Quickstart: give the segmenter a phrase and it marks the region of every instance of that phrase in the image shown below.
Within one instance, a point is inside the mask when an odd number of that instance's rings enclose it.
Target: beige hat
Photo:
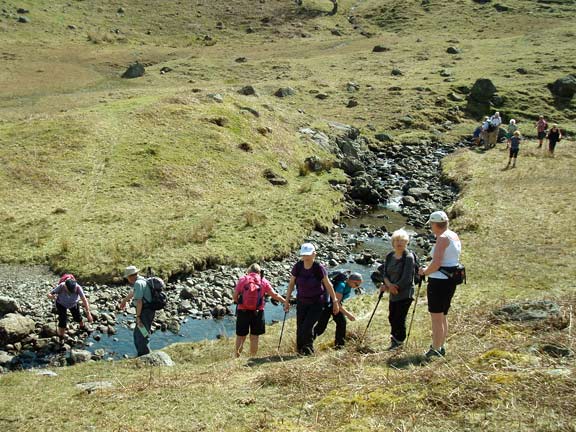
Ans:
[[[126,278],[132,275],[138,274],[139,270],[140,271],[137,267],[133,266],[129,266],[125,268],[123,277]]]
[[[430,216],[428,222],[430,223],[434,222],[437,223],[448,222],[448,218],[447,214],[443,211],[434,211]]]

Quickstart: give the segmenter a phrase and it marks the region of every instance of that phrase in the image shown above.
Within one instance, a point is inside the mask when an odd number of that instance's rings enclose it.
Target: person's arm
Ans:
[[[413,279],[414,271],[414,256],[410,253],[405,256],[405,262],[404,262],[402,274],[399,281],[396,284],[398,292],[408,290],[412,287],[414,278]]]
[[[285,303],[285,299],[274,290],[275,289],[270,288],[270,290],[268,294],[275,300],[276,300],[279,302]]]
[[[244,278],[245,277],[241,277],[238,281],[235,287],[235,289],[233,295],[233,302],[236,304],[238,304],[239,299],[241,291],[241,285],[243,284]]]
[[[141,315],[143,307],[143,302],[142,298],[136,300],[136,324],[138,327],[142,327]]]
[[[419,274],[422,276],[427,276],[437,271],[441,266],[442,258],[446,249],[449,245],[449,239],[446,237],[440,237],[437,241],[435,246],[434,253],[431,263],[427,267],[420,269]]]
[[[339,305],[339,309],[341,313],[351,321],[355,321],[356,317],[350,312],[346,309],[342,303],[343,294],[339,292],[336,292],[336,297],[338,301]]]
[[[49,294],[48,292],[48,298],[52,300],[56,299],[60,291],[60,285],[57,285],[54,289],[53,288]]]
[[[124,310],[126,307],[127,303],[129,303],[132,299],[134,295],[134,292],[132,288],[127,295],[122,299],[119,306],[120,310]]]
[[[295,285],[296,279],[296,277],[292,275],[290,279],[288,287],[286,292],[286,296],[284,300],[284,309],[287,313],[290,309],[290,301],[291,295]]]
[[[332,301],[333,307],[333,314],[336,315],[339,313],[339,301],[337,297],[331,282],[330,281],[327,275],[325,275],[322,280],[322,282],[330,297]]]
[[[93,322],[93,318],[91,313],[90,310],[90,306],[88,301],[83,292],[80,296],[81,298],[82,303],[86,313],[87,320],[92,323]]]

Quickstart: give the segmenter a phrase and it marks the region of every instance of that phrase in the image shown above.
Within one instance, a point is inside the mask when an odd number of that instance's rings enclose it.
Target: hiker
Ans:
[[[332,302],[332,311],[336,316],[339,312],[339,303],[325,268],[315,261],[316,255],[315,246],[311,243],[305,243],[301,246],[300,253],[301,259],[292,268],[290,281],[287,289],[284,307],[285,312],[289,312],[291,293],[297,285],[297,350],[299,354],[310,355],[314,353],[313,342],[313,329],[320,317],[327,299],[326,294],[327,292]]]
[[[259,264],[253,264],[247,269],[247,274],[241,277],[237,283],[233,296],[233,300],[237,305],[236,335],[235,356],[239,357],[241,353],[247,336],[250,335],[250,357],[256,356],[258,349],[259,336],[265,333],[265,318],[264,314],[265,302],[265,296],[269,295],[274,299],[280,302],[284,303],[284,298],[275,292],[268,281],[264,278]]]
[[[512,161],[512,168],[515,168],[516,162],[517,157],[519,152],[519,146],[521,141],[521,137],[520,133],[517,129],[513,135],[511,139],[509,154],[509,159],[506,168],[507,170],[510,166],[510,165]]]
[[[414,253],[408,250],[408,246],[410,238],[408,233],[403,229],[394,231],[391,237],[391,243],[394,250],[386,255],[382,273],[384,283],[380,287],[380,292],[390,292],[389,301],[389,321],[391,328],[391,343],[388,350],[392,351],[401,347],[406,339],[406,318],[412,302],[414,294],[414,276],[416,272],[416,259]]]
[[[518,130],[518,126],[516,125],[516,121],[515,119],[511,119],[508,126],[506,136],[507,140],[507,144],[506,148],[508,149],[510,146],[512,137],[513,137],[515,132]]]
[[[331,302],[327,302],[318,321],[313,330],[314,338],[316,338],[323,334],[327,326],[331,316],[336,325],[334,348],[339,349],[343,348],[345,344],[347,320],[347,318],[351,321],[355,321],[356,317],[343,306],[343,301],[350,297],[352,290],[359,290],[363,280],[361,273],[352,272],[348,277],[344,276],[344,280],[339,280],[338,275],[331,280],[340,308],[340,313],[334,314]]]
[[[88,322],[93,323],[93,318],[90,311],[90,306],[82,288],[77,282],[73,275],[67,274],[61,278],[58,285],[48,294],[48,298],[54,300],[58,316],[58,322],[57,335],[62,339],[64,338],[67,326],[67,311],[70,310],[74,321],[78,323],[81,329],[85,329],[86,327],[81,316],[78,303],[81,299],[85,311]]]
[[[499,112],[495,112],[494,115],[489,118],[486,130],[485,139],[485,148],[491,148],[495,146],[497,142],[499,133],[499,128],[502,122]]]
[[[542,148],[543,142],[546,137],[546,131],[548,127],[548,125],[543,115],[539,115],[539,119],[536,123],[537,133],[537,135],[539,142],[538,148]]]
[[[549,143],[548,149],[550,156],[554,156],[554,151],[557,143],[562,139],[562,135],[560,129],[559,129],[557,124],[553,124],[552,128],[550,130],[547,135],[547,136]]]
[[[445,355],[446,351],[444,346],[448,333],[448,325],[447,316],[456,287],[456,283],[445,274],[459,265],[459,259],[461,251],[461,241],[456,233],[448,229],[449,219],[444,211],[436,211],[431,214],[428,222],[436,239],[436,243],[432,249],[432,260],[428,266],[420,269],[419,274],[428,277],[427,296],[432,328],[432,343],[425,355],[428,358]]]
[[[481,144],[482,140],[482,131],[483,133],[482,125],[480,125],[474,130],[473,135],[472,143],[474,146],[478,146]]]
[[[124,310],[127,303],[134,300],[136,309],[136,325],[133,332],[134,343],[137,351],[137,356],[145,355],[150,353],[149,343],[152,324],[155,316],[155,310],[144,306],[146,302],[150,303],[152,300],[152,295],[151,290],[145,278],[138,274],[140,270],[134,266],[129,266],[125,268],[123,276],[132,288],[125,298],[123,298],[120,304],[120,309]]]

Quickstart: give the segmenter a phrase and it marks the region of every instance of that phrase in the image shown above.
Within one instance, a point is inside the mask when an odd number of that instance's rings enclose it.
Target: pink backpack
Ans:
[[[238,305],[242,305],[241,310],[246,310],[255,311],[259,310],[263,302],[262,288],[260,283],[259,285],[253,276],[247,276],[246,282],[242,288],[238,302]]]
[[[76,280],[74,276],[75,275],[69,274],[63,274],[60,279],[58,283],[58,285],[62,284],[63,283],[67,280],[69,279]]]

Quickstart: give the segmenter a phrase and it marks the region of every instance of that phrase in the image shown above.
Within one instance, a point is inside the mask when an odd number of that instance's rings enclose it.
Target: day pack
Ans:
[[[165,291],[165,284],[163,280],[158,277],[153,276],[146,279],[147,286],[148,286],[151,292],[151,301],[149,302],[145,300],[145,307],[154,310],[160,310],[165,308],[167,304],[167,297]]]
[[[67,280],[69,279],[76,280],[73,274],[63,274],[60,279],[58,283],[59,285],[63,283]]]
[[[491,122],[493,121],[488,121],[488,126],[487,130],[488,132],[492,132],[496,130],[497,127]]]
[[[339,283],[344,282],[348,279],[350,272],[349,270],[335,270],[331,272],[330,271],[329,278],[330,280],[333,286],[334,286]]]
[[[242,310],[256,311],[260,309],[263,301],[262,288],[253,277],[248,276],[241,293],[238,299],[238,305],[242,305]]]
[[[464,265],[458,263],[458,266],[452,267],[440,267],[439,271],[445,275],[457,285],[459,285],[463,283],[466,284],[466,270]]]

